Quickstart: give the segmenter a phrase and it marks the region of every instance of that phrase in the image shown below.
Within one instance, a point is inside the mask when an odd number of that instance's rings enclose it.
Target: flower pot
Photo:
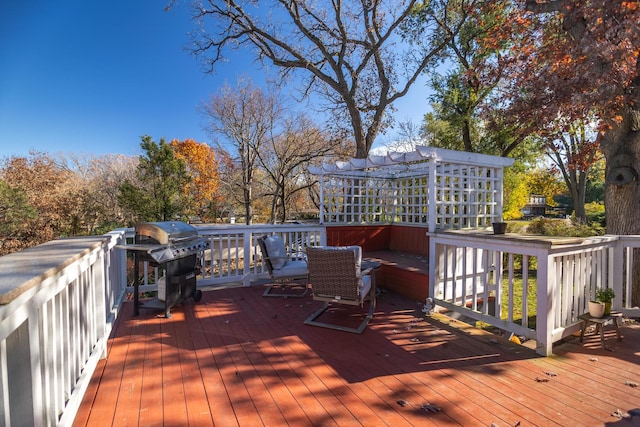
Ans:
[[[604,314],[606,315],[610,315],[611,313],[611,309],[612,303],[610,302],[605,302],[604,305],[605,306],[604,310]]]
[[[600,302],[594,301],[589,301],[589,313],[591,317],[595,318],[599,318],[603,317],[605,310],[605,304]]]
[[[505,222],[493,222],[492,225],[494,234],[505,234],[507,227],[507,223]]]

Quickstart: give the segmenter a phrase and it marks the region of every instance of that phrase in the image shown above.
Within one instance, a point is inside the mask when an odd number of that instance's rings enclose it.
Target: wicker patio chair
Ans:
[[[308,290],[308,274],[307,263],[303,255],[296,255],[288,254],[283,239],[277,235],[265,235],[258,238],[258,243],[262,253],[262,258],[272,281],[276,283],[280,288],[288,288],[289,292],[274,292],[274,284],[269,285],[262,296],[279,297],[302,297],[306,295]],[[303,286],[302,292],[293,292],[290,288]],[[305,284],[296,283],[295,281],[303,278]]]
[[[346,247],[310,247],[306,249],[309,274],[309,281],[314,300],[325,301],[324,305],[306,320],[305,324],[323,327],[355,333],[362,333],[373,316],[375,309],[375,286],[369,274],[370,270],[361,271],[361,248],[357,246],[348,246]],[[365,318],[357,328],[352,328],[319,321],[317,320],[320,315],[327,310],[332,303],[364,306],[366,295],[370,296],[369,310]]]

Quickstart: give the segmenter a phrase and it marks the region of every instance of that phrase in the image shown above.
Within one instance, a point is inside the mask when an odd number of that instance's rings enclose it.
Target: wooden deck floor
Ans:
[[[304,319],[320,305],[307,297],[300,299],[264,298],[260,286],[207,291],[199,303],[189,301],[173,310],[173,317],[166,319],[144,310],[134,319],[130,303],[126,304],[112,334],[108,348],[108,358],[100,363],[75,421],[75,426],[308,426],[452,426],[555,426],[633,425],[632,420],[622,422],[610,414],[617,410],[624,412],[640,407],[640,381],[640,326],[633,324],[623,326],[624,341],[616,341],[613,330],[606,333],[611,350],[601,350],[598,337],[588,336],[583,344],[576,339],[556,347],[554,357],[543,358],[526,348],[499,341],[489,335],[452,327],[456,323],[423,317],[419,304],[389,292],[380,295],[374,320],[361,336],[302,324]],[[352,321],[355,316],[341,311],[327,315]]]

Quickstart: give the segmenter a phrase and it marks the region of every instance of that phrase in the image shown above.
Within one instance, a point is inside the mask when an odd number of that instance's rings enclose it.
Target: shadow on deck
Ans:
[[[310,298],[262,298],[263,286],[206,291],[200,303],[189,301],[174,309],[172,318],[156,317],[157,312],[143,311],[133,318],[131,303],[126,303],[109,342],[108,358],[100,363],[73,425],[205,426],[352,425],[499,425],[599,425],[619,421],[610,414],[640,407],[640,372],[640,325],[630,324],[623,326],[624,341],[616,341],[612,330],[607,332],[607,342],[612,351],[600,349],[599,336],[587,336],[584,345],[575,339],[557,346],[553,357],[541,358],[531,350],[467,328],[457,328],[457,322],[423,317],[420,304],[391,292],[380,294],[375,317],[361,336],[302,324],[305,318],[321,305]],[[359,308],[340,309],[325,315],[347,323],[359,323]]]

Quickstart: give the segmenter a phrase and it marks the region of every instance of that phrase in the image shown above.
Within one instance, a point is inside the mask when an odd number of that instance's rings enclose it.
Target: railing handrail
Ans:
[[[551,347],[554,342],[575,331],[579,325],[578,316],[586,312],[588,299],[595,288],[606,286],[613,287],[617,297],[613,301],[614,309],[638,316],[638,309],[631,308],[631,274],[624,274],[632,269],[633,261],[633,248],[640,248],[640,236],[619,236],[611,235],[583,238],[550,238],[542,236],[494,235],[487,231],[450,231],[430,233],[430,294],[439,305],[514,333],[536,339],[538,352],[545,355],[551,354]],[[503,279],[511,289],[515,273],[513,264],[503,265],[504,254],[509,255],[508,261],[512,262],[512,255],[522,256],[523,262],[528,264],[530,258],[537,259],[537,275],[536,279],[538,299],[535,330],[529,329],[524,324],[527,313],[526,292],[524,288],[523,325],[511,322],[514,308],[511,304],[513,296],[508,292],[507,320],[501,318],[500,312],[506,304],[501,301]],[[496,312],[492,315],[486,308],[487,297],[493,293]],[[523,264],[521,275],[523,284],[530,278]],[[486,303],[482,311],[477,310],[478,300]],[[473,251],[474,260],[470,258],[468,251]],[[546,295],[554,295],[553,299],[547,299]]]
[[[118,248],[133,234],[133,229],[120,229],[103,236],[60,240],[11,256],[0,258],[0,293],[6,302],[0,305],[0,402],[4,410],[0,413],[0,425],[70,425],[99,359],[105,355],[108,336],[127,288],[127,265],[126,250]],[[437,245],[449,245],[453,248],[464,243],[470,252],[475,248],[500,252],[518,250],[544,259],[546,273],[540,272],[539,286],[561,288],[557,283],[546,283],[547,277],[552,277],[561,260],[567,266],[573,258],[583,260],[593,256],[599,258],[595,272],[602,275],[600,284],[612,284],[616,291],[615,308],[632,309],[622,306],[623,295],[628,306],[630,301],[629,278],[622,275],[633,263],[633,248],[640,248],[640,236],[606,236],[561,244],[513,240],[510,248],[506,243],[510,240],[493,236],[443,232],[431,234],[430,261],[430,293],[434,296]],[[302,224],[261,225],[197,226],[199,233],[212,239],[222,236],[231,244],[225,247],[226,255],[216,255],[213,247],[209,259],[204,258],[205,267],[221,271],[237,262],[240,255],[249,257],[238,275],[211,273],[201,284],[211,284],[235,281],[239,278],[244,282],[265,276],[260,253],[255,248],[255,238],[264,233],[281,233],[291,245],[326,244],[326,231],[324,225]],[[562,322],[576,316],[559,313],[557,304],[551,303],[546,306],[538,305],[539,322],[546,318],[552,323],[541,325],[535,333],[540,353],[549,354],[552,343],[572,326]],[[28,275],[19,275],[15,270],[19,258],[30,270]],[[452,280],[468,280],[472,275],[453,273]],[[493,266],[484,264],[481,274],[491,275]],[[33,259],[41,257],[41,268],[37,271]],[[485,312],[477,314],[485,320],[491,316]],[[77,318],[63,315],[70,312],[78,313]],[[503,320],[499,325],[508,327],[510,322]],[[72,335],[77,339],[70,340],[60,339]],[[459,260],[459,266],[465,265],[468,261]],[[447,305],[457,308],[454,300]],[[513,330],[527,330],[520,325]],[[43,251],[49,251],[48,257],[42,256]],[[591,266],[584,270],[591,274]]]
[[[99,360],[106,355],[106,344],[122,295],[121,288],[124,284],[120,272],[125,266],[115,247],[125,236],[120,232],[113,232],[103,236],[56,240],[0,259],[0,281],[6,285],[4,304],[0,306],[0,401],[4,409],[0,413],[0,425],[71,425],[93,371]],[[79,316],[68,316],[75,312]]]
[[[208,247],[200,258],[200,264],[201,275],[198,279],[197,286],[219,285],[237,281],[247,286],[253,281],[268,277],[268,272],[262,260],[262,254],[258,249],[257,238],[264,234],[276,233],[282,236],[290,252],[298,252],[299,248],[293,247],[300,243],[304,245],[326,245],[326,227],[320,224],[298,223],[294,224],[259,224],[245,225],[241,224],[227,225],[194,225],[199,235],[208,239]],[[153,291],[157,289],[156,284],[160,272],[145,264],[140,290]],[[127,236],[130,240],[134,235],[134,229],[127,229]],[[134,290],[129,286],[128,291]]]
[[[127,250],[122,248],[134,235],[134,229],[129,228],[115,230],[102,236],[58,240],[14,254],[0,258],[0,366],[0,425],[66,426],[72,424],[79,406],[99,359],[106,357],[106,344],[121,303],[129,289],[127,281]],[[321,244],[326,243],[325,226],[304,224],[284,224],[280,225],[263,225],[197,226],[200,233],[211,238],[236,234],[245,237],[241,251],[235,250],[234,255],[247,254],[256,255],[252,248],[254,237],[265,233],[278,233],[293,237],[315,238]],[[251,280],[262,273],[259,253],[255,259],[246,264],[258,262],[258,267],[240,276],[220,276],[219,281]],[[207,284],[205,279],[197,284]],[[70,312],[79,314],[70,317]]]

